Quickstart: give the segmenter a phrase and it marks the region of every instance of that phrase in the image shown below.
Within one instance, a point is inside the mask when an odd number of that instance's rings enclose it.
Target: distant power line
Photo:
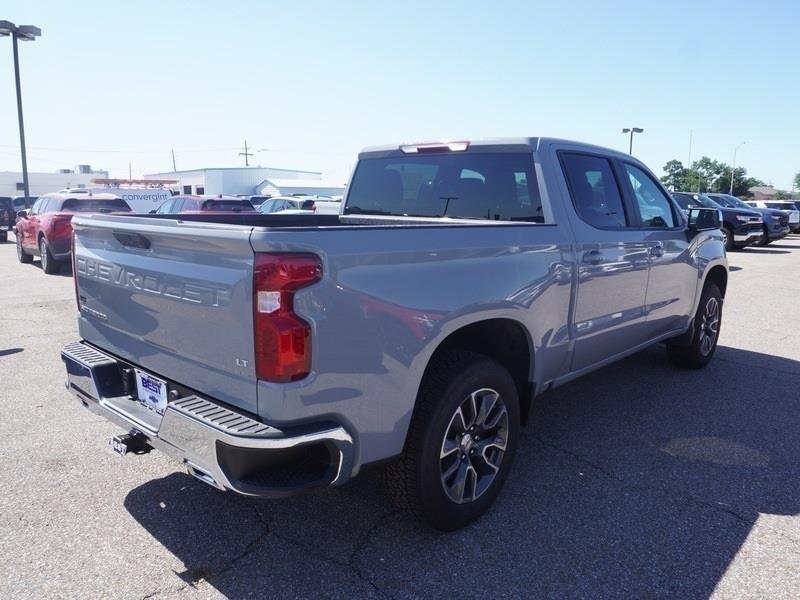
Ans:
[[[168,154],[169,150],[132,150],[110,149],[64,148],[27,146],[29,148],[37,150],[62,152],[106,153],[125,154]],[[229,148],[199,149],[175,149],[179,152],[212,152],[237,150],[239,148],[231,147]],[[0,147],[7,148],[18,148],[18,145],[6,145],[0,144]]]
[[[146,154],[161,155],[170,153],[170,149],[160,150],[139,150],[105,149],[71,148],[26,146],[30,149],[45,151],[60,152],[70,152],[120,154]],[[353,156],[352,152],[332,151],[318,151],[303,149],[275,148],[264,148],[259,151],[272,152],[279,152],[295,154],[326,155]],[[215,148],[199,149],[195,148],[181,149],[176,148],[174,152],[181,153],[228,152],[234,151],[238,152],[242,149],[238,147],[225,147],[223,148]],[[8,148],[17,149],[17,145],[0,144],[0,148]]]

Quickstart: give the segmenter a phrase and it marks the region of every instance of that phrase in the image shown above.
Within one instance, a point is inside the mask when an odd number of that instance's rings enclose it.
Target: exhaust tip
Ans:
[[[188,474],[219,490],[225,490],[224,486],[217,482],[214,477],[204,470],[187,461],[186,465]]]

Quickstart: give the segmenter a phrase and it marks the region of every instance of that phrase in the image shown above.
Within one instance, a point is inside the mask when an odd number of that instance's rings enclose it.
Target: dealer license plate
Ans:
[[[159,414],[163,415],[166,408],[168,399],[167,386],[167,382],[139,370],[135,370],[138,400],[143,405]]]

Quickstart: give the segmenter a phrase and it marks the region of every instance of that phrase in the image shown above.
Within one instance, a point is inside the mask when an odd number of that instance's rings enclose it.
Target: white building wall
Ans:
[[[178,181],[173,188],[183,194],[185,186],[191,186],[191,193],[198,193],[197,186],[201,187],[204,194],[257,194],[257,187],[267,178],[290,179],[319,180],[323,176],[318,172],[304,171],[266,167],[248,167],[246,168],[215,168],[150,174],[144,175],[144,179],[174,179]]]
[[[107,177],[107,172],[98,172],[81,174],[75,173],[49,173],[29,172],[29,191],[32,196],[38,196],[70,187],[96,187],[91,182],[92,178]],[[0,196],[21,196],[25,193],[17,188],[17,183],[22,184],[23,177],[21,172],[2,171],[0,175]]]

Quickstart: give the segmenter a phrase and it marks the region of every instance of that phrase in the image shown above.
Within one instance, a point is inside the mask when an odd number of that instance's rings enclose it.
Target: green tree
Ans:
[[[665,186],[675,191],[708,192],[726,193],[730,190],[731,176],[731,166],[703,155],[688,168],[683,165],[681,161],[674,159],[667,162],[663,168],[664,174],[661,179]],[[749,187],[764,185],[762,181],[747,175],[747,170],[743,167],[736,167],[734,174],[733,194],[742,197],[749,196]],[[800,188],[800,181],[796,181],[797,187]]]
[[[679,160],[674,159],[667,162],[663,168],[665,175],[661,177],[662,183],[668,188],[673,191],[678,191],[683,189],[687,173],[687,170]]]
[[[705,155],[691,165],[691,169],[694,173],[696,177],[696,187],[699,185],[698,191],[703,192],[712,191],[720,186],[726,170],[726,165],[710,158]],[[730,172],[728,167],[728,174]]]
[[[800,191],[800,172],[799,172],[794,176],[793,183],[793,190],[795,190]]]

